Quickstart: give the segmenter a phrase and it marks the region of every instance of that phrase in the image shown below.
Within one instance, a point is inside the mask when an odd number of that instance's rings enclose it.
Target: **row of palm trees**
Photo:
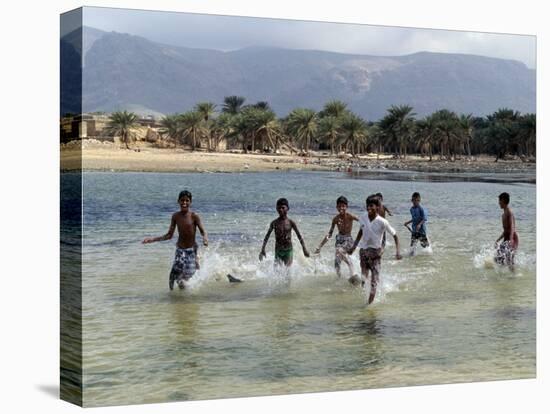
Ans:
[[[442,109],[417,120],[412,107],[408,105],[391,106],[384,117],[376,122],[368,122],[347,108],[347,104],[338,100],[328,101],[320,112],[305,108],[296,108],[283,118],[278,118],[267,102],[262,101],[245,106],[245,97],[227,96],[224,100],[218,113],[216,104],[209,102],[198,102],[191,111],[166,116],[161,119],[159,132],[162,138],[175,146],[187,144],[194,150],[205,144],[208,151],[216,151],[223,140],[227,140],[228,145],[242,148],[244,152],[256,150],[274,152],[282,148],[306,155],[313,149],[329,150],[332,154],[344,151],[356,155],[368,152],[391,153],[400,158],[406,158],[408,154],[415,153],[432,158],[437,154],[440,159],[456,160],[457,157],[483,153],[496,155],[496,160],[510,154],[525,156],[534,156],[536,151],[536,114],[521,114],[510,109],[501,109],[486,117],[476,117]],[[134,114],[124,111],[111,114],[109,128],[112,133],[119,136],[127,146],[138,117]]]

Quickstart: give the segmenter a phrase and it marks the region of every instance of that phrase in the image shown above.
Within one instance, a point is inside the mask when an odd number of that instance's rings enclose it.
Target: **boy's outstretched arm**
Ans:
[[[195,221],[203,240],[203,244],[204,246],[208,246],[208,237],[206,232],[202,224],[202,222],[199,216],[197,215],[195,215]]]
[[[291,220],[291,224],[292,228],[295,232],[302,246],[304,255],[306,257],[310,257],[310,255],[305,245],[305,243],[294,221]]]
[[[263,243],[260,254],[259,255],[259,260],[261,261],[266,256],[265,249],[267,243],[272,232],[274,228],[274,223],[273,221],[270,225],[265,237]]]
[[[328,233],[323,239],[318,247],[315,251],[315,255],[316,254],[320,253],[321,248],[323,247],[332,236],[336,224],[336,220],[334,218]]]
[[[359,230],[353,245],[351,249],[348,250],[348,254],[353,254],[353,252],[354,252],[362,237],[363,231],[362,233],[362,229]]]
[[[385,206],[384,205],[384,210],[386,211],[389,216],[393,216],[393,215],[389,209]]]
[[[172,217],[170,226],[167,233],[165,235],[157,237],[150,238],[146,238],[141,242],[144,244],[152,243],[154,242],[168,240],[172,238],[175,231],[176,225],[175,213]]]

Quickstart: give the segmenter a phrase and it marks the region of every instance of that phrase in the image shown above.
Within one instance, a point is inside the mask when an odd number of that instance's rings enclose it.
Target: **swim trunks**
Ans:
[[[498,245],[497,250],[495,256],[495,262],[500,265],[506,265],[510,266],[514,265],[515,254],[515,250],[511,245],[510,241],[503,241]]]
[[[419,240],[422,247],[425,248],[429,245],[429,241],[425,233],[419,232],[414,232],[412,233],[411,234],[411,247],[413,247]]]
[[[280,261],[287,262],[293,258],[293,249],[291,246],[290,248],[284,249],[275,250],[275,259],[276,261]]]
[[[347,254],[348,250],[353,248],[354,241],[352,235],[345,235],[337,234],[335,240],[335,246],[336,250],[335,255],[335,267],[339,268],[342,260],[341,256],[338,252],[343,250],[343,254]]]
[[[187,281],[193,276],[196,270],[196,251],[194,247],[183,249],[178,247],[176,250],[173,265],[170,273],[169,284],[170,289],[173,289],[174,282],[177,282],[180,288],[183,288],[183,281]]]

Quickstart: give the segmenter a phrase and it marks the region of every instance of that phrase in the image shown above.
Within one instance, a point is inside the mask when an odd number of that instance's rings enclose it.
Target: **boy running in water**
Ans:
[[[198,267],[197,250],[198,248],[195,239],[197,227],[203,239],[203,245],[208,247],[208,239],[199,216],[190,210],[192,199],[192,194],[186,190],[179,193],[178,202],[180,206],[180,211],[173,214],[168,232],[162,236],[151,238],[146,238],[141,242],[145,244],[172,239],[176,226],[178,230],[178,240],[176,246],[175,257],[169,278],[169,287],[172,291],[176,281],[179,288],[184,290],[185,284],[194,274]]]
[[[510,195],[506,192],[500,194],[498,199],[500,208],[503,210],[502,219],[503,232],[502,233],[495,243],[496,252],[495,261],[497,264],[510,266],[509,267],[513,273],[514,267],[515,253],[519,244],[519,238],[516,231],[514,214],[509,207]]]
[[[341,262],[344,261],[348,266],[350,273],[350,278],[355,277],[353,270],[352,264],[347,252],[353,245],[353,238],[351,234],[354,221],[360,220],[355,216],[347,212],[348,205],[348,201],[345,196],[340,196],[336,201],[336,208],[339,213],[332,220],[331,226],[328,233],[323,239],[318,248],[316,249],[315,254],[319,254],[321,249],[332,236],[335,228],[337,225],[338,231],[335,241],[335,260],[334,264],[338,277],[341,277]]]
[[[293,260],[292,231],[293,229],[302,246],[305,258],[310,256],[303,239],[294,221],[288,218],[287,215],[289,208],[289,204],[287,198],[280,198],[276,204],[276,209],[279,214],[279,217],[271,222],[267,233],[264,239],[259,258],[260,262],[266,256],[265,247],[272,232],[275,231],[275,265],[284,265],[289,268],[292,264]]]
[[[427,214],[421,205],[420,207],[421,197],[418,192],[414,192],[411,197],[411,201],[413,205],[410,209],[412,219],[403,224],[411,231],[411,248],[410,255],[414,255],[414,248],[419,240],[421,245],[424,249],[429,246],[429,241],[427,237],[426,228]],[[407,226],[412,223],[412,229]]]
[[[396,232],[386,219],[382,218],[378,213],[380,203],[378,198],[374,195],[370,195],[366,201],[367,213],[359,218],[360,228],[353,246],[349,251],[350,256],[359,244],[360,250],[360,261],[362,274],[364,281],[368,280],[369,272],[371,276],[371,288],[368,300],[368,304],[372,303],[375,297],[378,284],[381,262],[383,233],[387,231],[393,236],[395,244],[396,252],[395,258],[400,261],[401,257],[399,250],[399,241]]]

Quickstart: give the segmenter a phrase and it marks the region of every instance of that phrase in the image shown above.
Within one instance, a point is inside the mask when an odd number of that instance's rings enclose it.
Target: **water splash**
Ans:
[[[507,266],[502,266],[497,264],[494,259],[495,255],[495,249],[493,245],[489,244],[483,245],[478,253],[474,255],[473,262],[475,269],[491,269],[499,272],[508,271]],[[534,270],[536,267],[536,252],[525,252],[520,249],[515,256],[515,265],[516,269],[520,269]],[[516,274],[520,276],[521,272]]]

